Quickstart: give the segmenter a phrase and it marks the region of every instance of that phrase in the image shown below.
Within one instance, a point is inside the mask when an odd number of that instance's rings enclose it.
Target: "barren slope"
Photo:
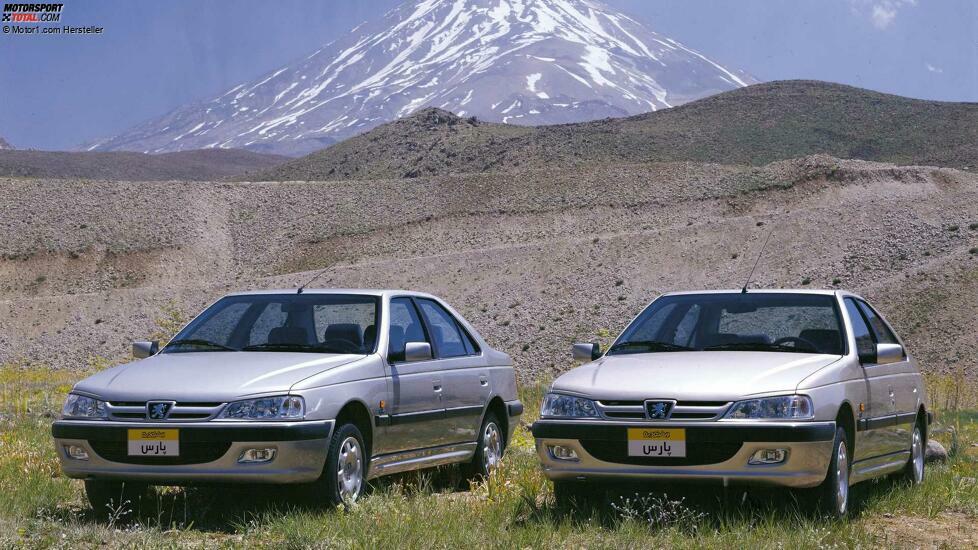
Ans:
[[[659,292],[678,289],[739,287],[766,232],[774,226],[775,235],[756,278],[758,286],[844,287],[862,292],[885,311],[929,370],[975,369],[973,349],[978,297],[978,179],[960,171],[839,160],[821,155],[753,168],[689,163],[595,164],[587,169],[527,170],[514,177],[503,174],[475,174],[413,179],[295,183],[104,183],[0,180],[0,213],[6,237],[0,244],[0,362],[27,357],[69,367],[93,355],[124,356],[129,341],[150,334],[162,308],[172,299],[189,314],[229,289],[291,286],[312,276],[313,270],[330,267],[314,286],[402,287],[430,291],[449,299],[494,344],[514,355],[525,380],[569,367],[569,344],[576,339],[608,339]],[[142,208],[136,191],[155,198],[153,209]]]
[[[593,162],[644,162],[689,161],[756,165],[818,153],[840,157],[908,164],[935,165],[970,170],[978,169],[978,104],[937,102],[906,98],[830,83],[810,81],[785,81],[759,84],[712,96],[679,107],[631,117],[563,125],[522,128],[460,119],[443,111],[427,110],[256,175],[251,178],[272,181],[394,177],[490,171],[511,171],[534,167],[579,165],[584,167]]]
[[[173,180],[210,181],[267,169],[288,160],[288,157],[235,149],[215,149],[186,151],[154,155],[132,152],[71,152],[4,149],[0,146],[0,176],[43,178],[124,180],[131,181],[158,181]]]

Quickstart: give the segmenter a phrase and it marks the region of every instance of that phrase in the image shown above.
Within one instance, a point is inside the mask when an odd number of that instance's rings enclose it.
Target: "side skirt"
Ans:
[[[901,451],[862,460],[853,463],[852,470],[852,482],[853,484],[894,472],[898,471],[905,466],[911,455],[910,450],[906,451]]]
[[[471,442],[393,453],[377,456],[371,459],[368,478],[371,479],[386,475],[424,468],[432,467],[470,460],[474,454],[477,446],[477,442]]]

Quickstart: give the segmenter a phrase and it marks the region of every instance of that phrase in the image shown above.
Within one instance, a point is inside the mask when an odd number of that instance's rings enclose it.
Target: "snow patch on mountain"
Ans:
[[[595,0],[421,0],[404,4],[299,61],[266,74],[252,82],[237,85],[216,98],[181,108],[108,140],[93,144],[88,149],[162,152],[201,148],[242,148],[288,154],[307,153],[425,107],[437,107],[484,120],[520,124],[553,124],[635,114],[678,105],[698,98],[753,83],[752,78],[723,66]]]

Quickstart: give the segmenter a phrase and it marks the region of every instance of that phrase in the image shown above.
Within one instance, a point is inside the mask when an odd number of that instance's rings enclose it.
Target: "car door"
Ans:
[[[843,300],[852,329],[856,348],[868,387],[869,403],[860,418],[860,440],[856,447],[855,460],[867,459],[887,454],[895,451],[894,438],[895,403],[891,394],[895,377],[888,365],[877,365],[874,360],[876,343],[871,330],[855,300],[848,297]]]
[[[388,359],[391,381],[391,401],[389,409],[386,452],[392,452],[419,449],[443,445],[449,440],[449,424],[445,414],[444,391],[443,361],[434,357],[429,360],[410,362],[404,360],[405,345],[409,342],[431,342],[427,329],[412,298],[408,297],[391,298],[388,319]]]
[[[440,360],[444,385],[444,396],[450,443],[470,442],[477,440],[477,433],[481,423],[483,412],[491,391],[489,374],[485,359],[472,340],[454,316],[438,302],[430,299],[418,298],[417,303],[433,340],[436,356]]]
[[[897,450],[909,450],[912,443],[911,435],[916,415],[919,394],[923,389],[919,387],[920,379],[905,349],[901,360],[887,365],[886,371],[892,374],[887,385],[888,395],[894,408],[895,415],[892,446]],[[902,345],[888,324],[876,310],[865,301],[855,300],[866,320],[876,343]]]

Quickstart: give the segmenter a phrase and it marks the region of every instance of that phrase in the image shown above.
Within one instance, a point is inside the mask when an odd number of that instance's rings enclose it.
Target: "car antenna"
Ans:
[[[328,266],[317,272],[312,278],[311,278],[306,282],[298,287],[296,294],[302,294],[305,288],[321,276],[328,270],[333,266]]]
[[[748,286],[753,276],[755,270],[774,231],[773,225],[769,232],[765,241],[760,250],[753,266],[747,279],[744,284],[742,288],[741,293],[746,294],[748,291]]]

